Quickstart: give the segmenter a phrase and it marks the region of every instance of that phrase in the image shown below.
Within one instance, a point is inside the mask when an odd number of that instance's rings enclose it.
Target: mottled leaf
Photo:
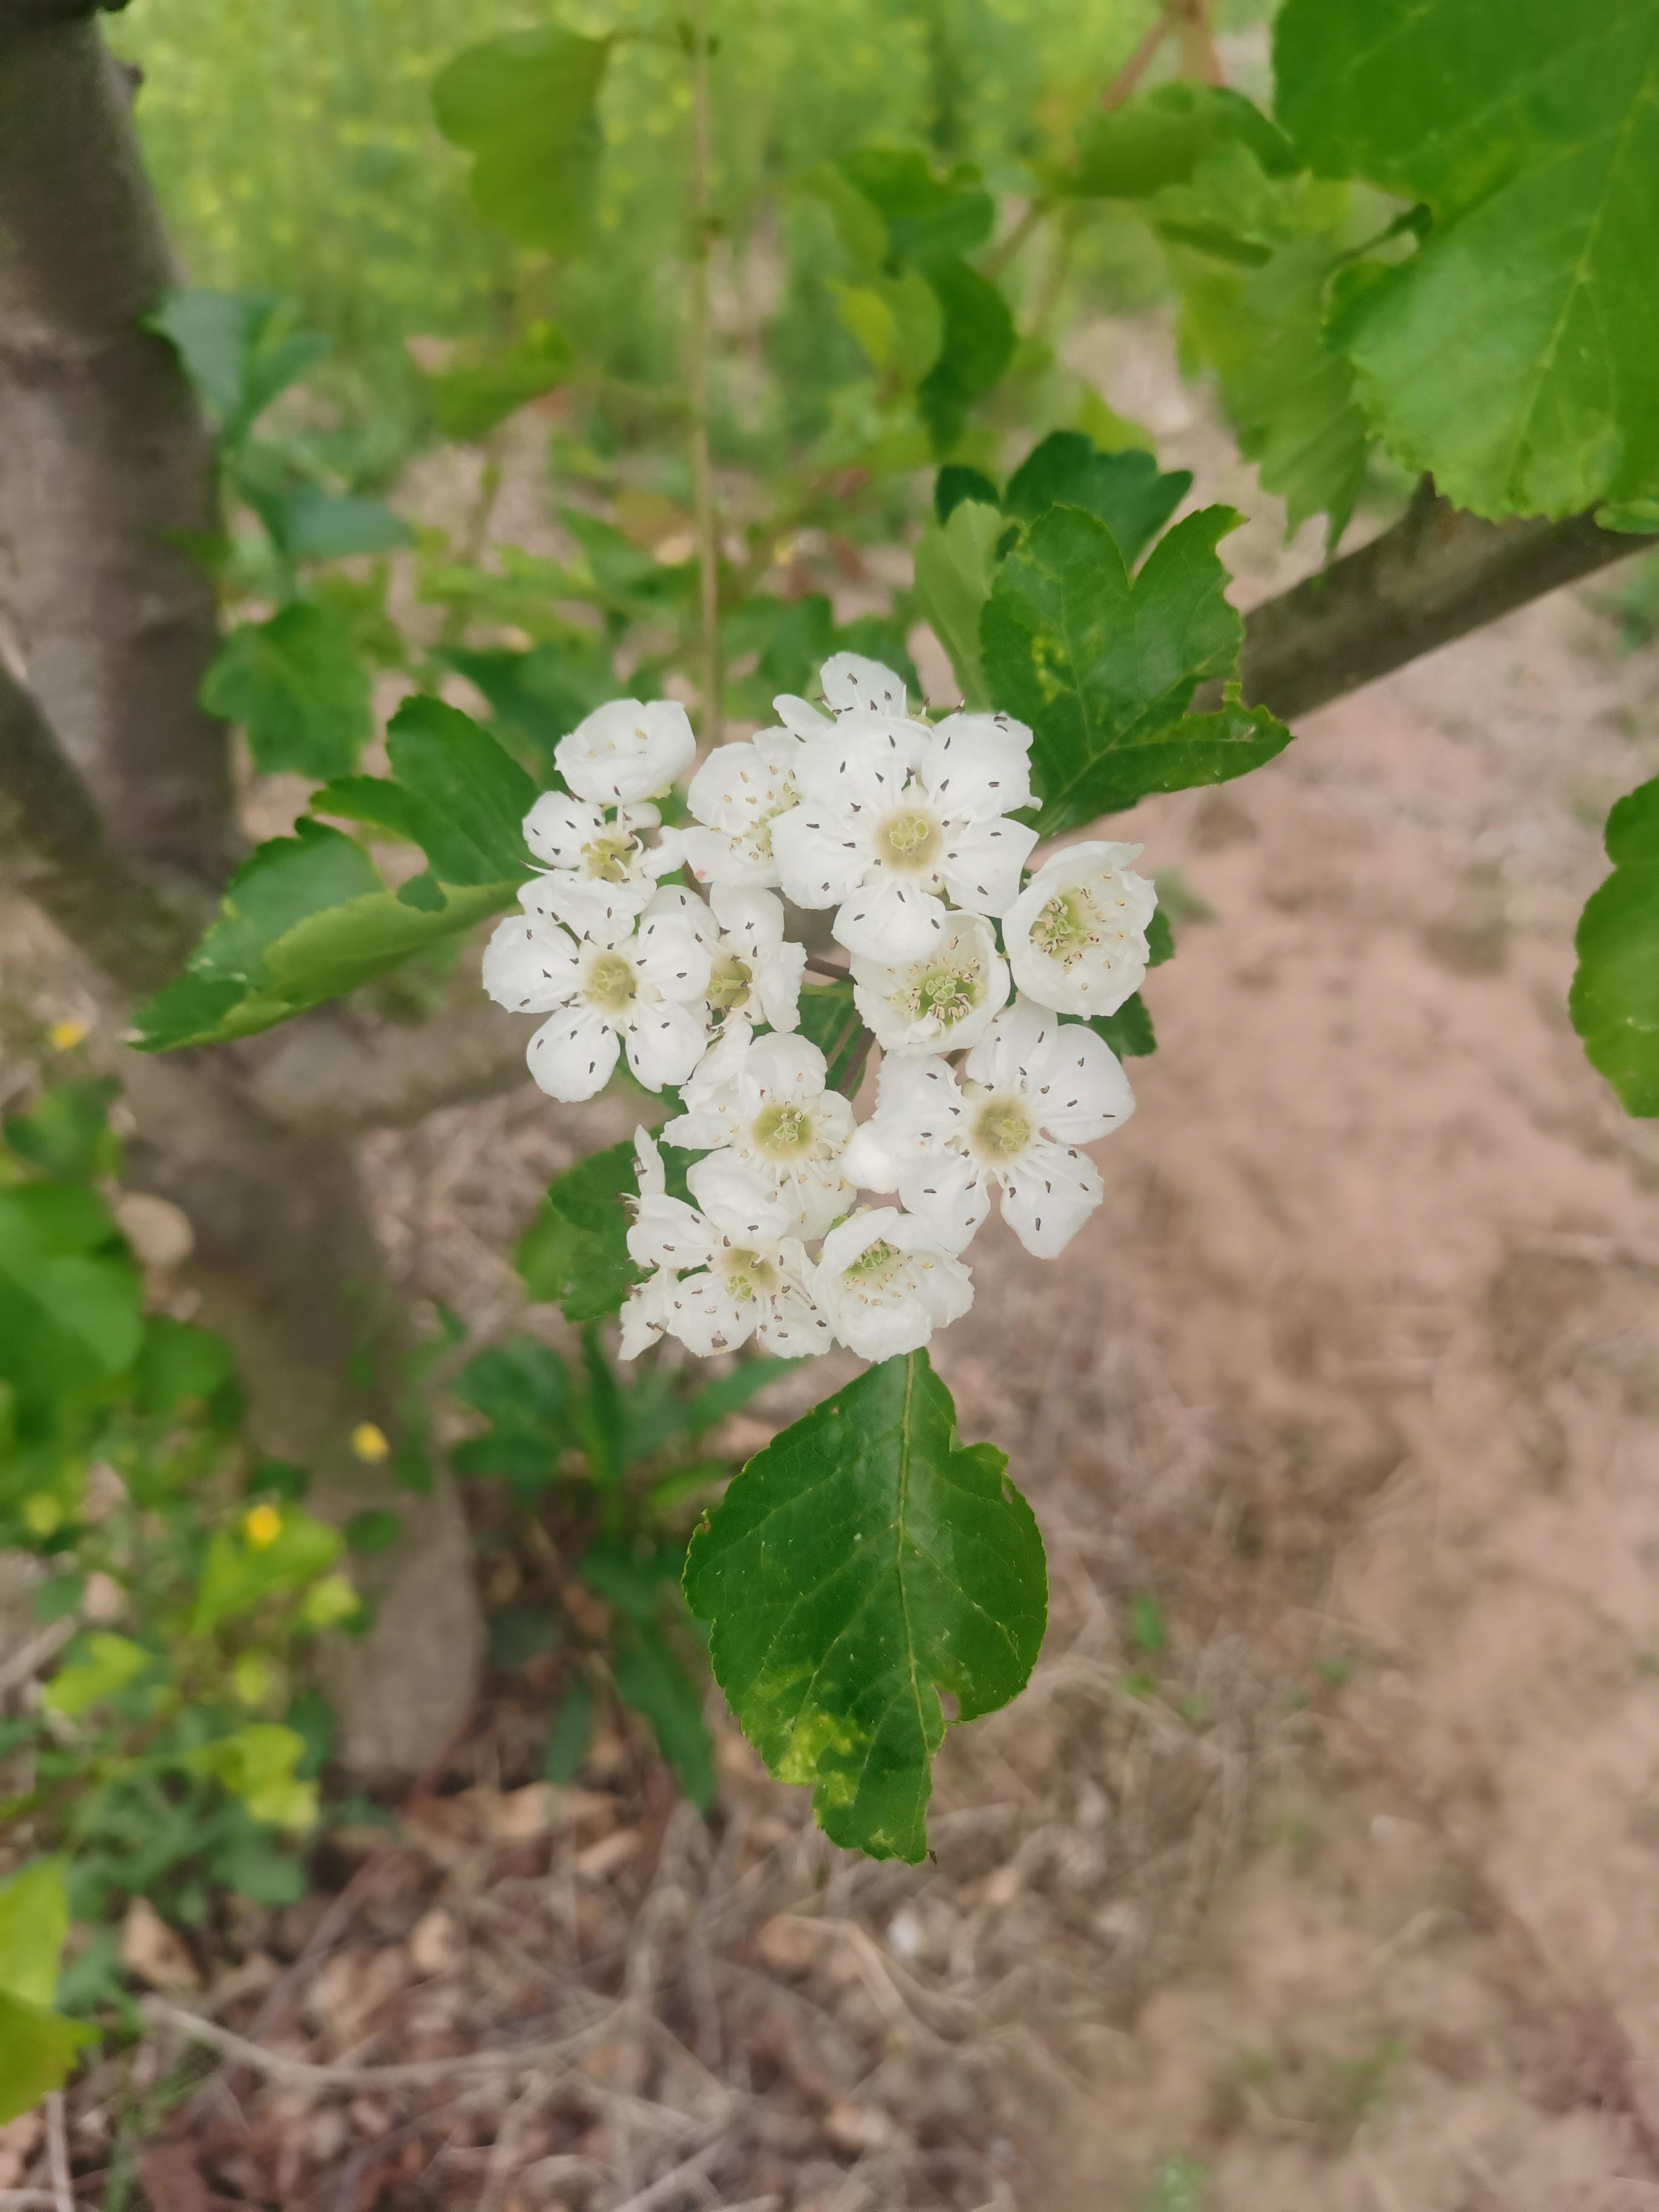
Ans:
[[[963,1721],[1002,1706],[1024,1686],[1039,1650],[1046,1617],[1046,1575],[1041,1537],[1029,1508],[1006,1478],[1005,1455],[988,1445],[961,1446],[949,1393],[921,1352],[878,1365],[804,1417],[750,1462],[691,1540],[684,1577],[692,1611],[710,1626],[714,1672],[745,1733],[778,1778],[811,1787],[818,1820],[836,1843],[914,1862],[924,1856],[932,1759],[946,1726],[941,1694],[952,1696]]]

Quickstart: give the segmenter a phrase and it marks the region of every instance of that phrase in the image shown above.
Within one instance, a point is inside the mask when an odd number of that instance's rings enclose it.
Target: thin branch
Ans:
[[[1209,0],[1176,0],[1172,11],[1180,46],[1182,73],[1194,81],[1215,86],[1224,85],[1225,78],[1212,33]]]
[[[199,917],[174,904],[111,849],[91,794],[63,751],[35,699],[0,661],[0,883],[21,890],[53,920],[70,939],[125,992],[149,993],[176,971],[198,933]]]
[[[1183,15],[1182,0],[1172,0],[1144,34],[1127,62],[1101,93],[1100,106],[1109,112],[1124,104],[1133,93],[1163,44],[1177,28]]]
[[[1648,539],[1601,529],[1589,513],[1555,521],[1534,517],[1492,523],[1455,509],[1425,484],[1402,520],[1372,542],[1249,612],[1240,670],[1246,699],[1267,705],[1283,719],[1297,718],[1564,586],[1645,549]],[[1212,688],[1194,704],[1213,705]]]
[[[708,0],[695,0],[692,26],[692,252],[688,339],[687,379],[690,410],[690,454],[699,585],[700,680],[704,743],[713,747],[721,742],[723,679],[720,636],[719,534],[709,449],[712,326],[710,288],[713,237],[710,203],[709,36]]]
[[[71,2165],[68,2144],[64,2094],[59,2091],[53,2091],[46,2098],[46,2118],[50,2180],[58,2212],[76,2212]]]
[[[187,2041],[202,2045],[242,2066],[291,2086],[316,2089],[420,2087],[548,2069],[591,2046],[612,2031],[611,2015],[557,2041],[527,2044],[511,2050],[483,2050],[438,2059],[374,2065],[308,2062],[273,2052],[202,2017],[155,1996],[142,2002],[139,2012],[149,2025],[168,2029]]]

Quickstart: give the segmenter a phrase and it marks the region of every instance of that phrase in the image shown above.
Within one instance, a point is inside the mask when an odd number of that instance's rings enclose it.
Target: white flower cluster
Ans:
[[[1026,877],[1036,831],[1011,817],[1030,805],[1028,729],[1003,714],[957,713],[933,726],[910,715],[902,680],[871,660],[841,653],[821,672],[826,713],[794,696],[775,701],[780,726],[717,749],[690,777],[688,826],[664,828],[657,804],[696,758],[685,711],[672,702],[613,702],[588,717],[555,751],[566,791],[543,795],[524,823],[530,848],[544,866],[485,951],[484,987],[505,1007],[544,1014],[526,1055],[539,1087],[567,1103],[591,1098],[609,1081],[621,1053],[646,1089],[679,1088],[684,1111],[659,1133],[695,1153],[684,1200],[670,1194],[659,1146],[643,1129],[636,1134],[640,1195],[628,1249],[647,1275],[623,1310],[623,1352],[630,1358],[666,1334],[703,1356],[755,1340],[769,1352],[796,1356],[841,1343],[872,1360],[915,1349],[971,1304],[973,1284],[962,1256],[1000,1190],[1004,1217],[1030,1252],[1060,1254],[1104,1195],[1098,1170],[1080,1147],[1122,1126],[1134,1102],[1118,1059],[1085,1020],[1116,1011],[1143,980],[1155,890],[1130,868],[1139,847],[1098,841],[1067,847]],[[797,908],[835,909],[830,934],[848,954],[855,1008],[882,1054],[874,1111],[860,1127],[817,1045],[797,1034],[805,949],[787,936],[786,899]],[[685,870],[708,897],[663,878]],[[898,1202],[860,1206],[861,1190]]]

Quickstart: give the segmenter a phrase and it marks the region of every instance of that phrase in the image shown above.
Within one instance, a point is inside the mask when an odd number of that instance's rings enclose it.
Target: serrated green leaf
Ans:
[[[41,2008],[50,2008],[54,1999],[61,1957],[69,1927],[64,1859],[44,1856],[29,1863],[0,1888],[0,1991]]]
[[[1227,574],[1214,547],[1240,519],[1230,509],[1213,506],[1188,517],[1164,536],[1132,580],[1107,526],[1079,509],[1055,508],[1036,521],[1002,563],[981,629],[988,688],[1000,706],[1033,726],[1033,782],[1042,800],[1039,825],[1044,836],[1133,805],[1144,795],[1227,780],[1262,764],[1283,749],[1291,734],[1264,708],[1246,708],[1233,695],[1214,713],[1191,716],[1187,710],[1200,682],[1234,676],[1243,624],[1225,598]]]
[[[187,374],[205,399],[228,444],[234,446],[245,437],[265,407],[329,352],[329,341],[319,332],[282,331],[284,302],[275,294],[229,294],[198,289],[172,291],[144,320],[144,325],[172,343]]]
[[[1315,513],[1328,515],[1328,546],[1334,550],[1347,524],[1363,483],[1370,446],[1370,428],[1355,398],[1352,364],[1325,335],[1327,290],[1340,256],[1328,240],[1306,239],[1279,247],[1249,274],[1209,270],[1184,283],[1181,330],[1183,350],[1217,369],[1223,403],[1237,428],[1241,453],[1257,465],[1263,487],[1285,499],[1288,533]]]
[[[1166,523],[1191,487],[1190,471],[1160,471],[1153,456],[1133,448],[1104,453],[1079,430],[1058,430],[1039,441],[1011,479],[1002,503],[1009,514],[1030,522],[1055,505],[1078,507],[1094,514],[1109,527],[1127,564],[1131,565]]]
[[[1288,174],[1299,166],[1298,156],[1281,131],[1249,100],[1224,88],[1177,82],[1164,85],[1113,111],[1094,112],[1078,129],[1075,166],[1055,180],[1056,187],[1081,197],[1145,200],[1166,187],[1188,182],[1200,161],[1219,144],[1233,140],[1246,144],[1268,174]]]
[[[456,710],[423,696],[408,701],[392,723],[387,745],[393,776],[342,778],[315,794],[314,806],[418,843],[433,866],[407,896],[388,890],[362,848],[341,832],[302,817],[293,836],[261,846],[230,882],[222,915],[190,957],[185,975],[161,992],[137,1018],[137,1042],[156,1051],[254,1034],[362,983],[510,905],[531,866],[520,824],[536,793],[531,780],[489,734]]]
[[[1112,1014],[1089,1018],[1087,1024],[1110,1048],[1120,1059],[1148,1055],[1157,1050],[1156,1037],[1150,1013],[1137,992]]]
[[[427,395],[437,428],[445,437],[459,441],[479,440],[526,404],[556,387],[568,375],[574,357],[569,339],[554,325],[544,323],[533,326],[518,343],[477,361],[460,361],[427,380]]]
[[[4,2124],[29,2111],[67,2080],[82,2051],[99,2039],[96,2030],[0,1990],[0,2124]]]
[[[201,703],[210,714],[243,728],[257,766],[264,773],[290,771],[320,778],[338,775],[351,766],[371,733],[371,674],[342,613],[320,601],[297,601],[263,623],[242,624],[228,635],[201,684]]]
[[[999,544],[1008,523],[999,507],[987,505],[975,497],[965,497],[951,507],[946,520],[924,528],[915,553],[914,580],[918,611],[929,624],[951,659],[966,708],[981,710],[989,705],[980,648],[980,623],[995,578]]]
[[[634,1622],[619,1642],[611,1659],[612,1678],[621,1698],[649,1723],[663,1757],[675,1775],[687,1799],[701,1812],[707,1812],[714,1795],[712,1751],[697,1690],[658,1630],[647,1622]]]
[[[1591,1064],[1607,1079],[1630,1115],[1644,1117],[1659,1116],[1659,781],[1655,779],[1620,800],[1609,814],[1605,842],[1614,871],[1591,896],[1580,920],[1577,938],[1578,961],[1569,1001],[1571,1018]]]
[[[690,1542],[684,1584],[692,1611],[710,1626],[714,1672],[744,1732],[779,1779],[812,1787],[817,1818],[835,1842],[881,1856],[923,1857],[932,1762],[946,1726],[940,1693],[953,1695],[964,1721],[1002,1706],[1024,1686],[1039,1651],[1046,1618],[1046,1573],[1041,1537],[1029,1508],[1007,1479],[1006,1455],[989,1445],[961,1446],[950,1395],[921,1352],[878,1365],[814,1409],[750,1462]]]
[[[567,1319],[576,1323],[594,1322],[617,1311],[640,1275],[627,1255],[628,1212],[623,1200],[637,1191],[633,1145],[626,1141],[590,1156],[552,1181],[535,1221],[515,1249],[515,1262],[532,1302],[559,1303]]]
[[[1359,293],[1335,330],[1355,366],[1360,402],[1395,459],[1432,474],[1443,495],[1478,514],[1568,514],[1601,501],[1651,496],[1659,480],[1659,301],[1651,281],[1655,175],[1659,173],[1659,12],[1631,1],[1436,0],[1289,0],[1275,21],[1274,54],[1279,117],[1315,167],[1327,176],[1359,176],[1432,210],[1433,226],[1414,255]]]
[[[440,74],[432,91],[435,121],[445,137],[477,157],[470,182],[477,211],[522,244],[567,253],[582,242],[590,227],[602,143],[595,104],[611,51],[609,39],[589,40],[550,26],[495,38],[463,51]]]
[[[1013,357],[1017,334],[1007,303],[994,283],[960,258],[946,257],[928,261],[924,271],[943,312],[943,329],[939,359],[916,389],[918,406],[936,453],[947,453],[962,434],[969,410],[996,386]]]

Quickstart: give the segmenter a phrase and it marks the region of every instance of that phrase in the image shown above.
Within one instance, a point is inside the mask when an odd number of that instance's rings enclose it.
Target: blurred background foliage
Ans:
[[[675,375],[678,285],[665,275],[680,250],[689,88],[664,0],[575,0],[556,12],[569,28],[617,40],[600,101],[606,152],[598,225],[606,250],[530,274],[510,241],[478,222],[466,198],[467,158],[441,138],[431,120],[430,86],[445,63],[466,43],[551,20],[539,0],[303,0],[226,10],[218,0],[145,0],[112,21],[112,43],[144,74],[137,111],[145,154],[191,283],[227,291],[279,291],[331,340],[331,394],[349,418],[413,428],[420,410],[406,340],[497,334],[526,313],[554,316],[586,359],[623,384],[661,387]],[[1034,161],[1060,146],[1157,15],[1149,0],[715,0],[715,203],[732,246],[732,313],[755,327],[769,318],[766,350],[780,390],[728,391],[721,443],[750,459],[821,427],[825,399],[858,362],[823,277],[836,261],[829,211],[780,187],[849,145],[888,139],[928,144],[941,162],[974,161],[994,191],[1019,191]],[[1069,278],[1114,307],[1140,303],[1163,289],[1163,263],[1140,224],[1125,217],[1092,225]],[[1224,32],[1246,29],[1272,13],[1270,0],[1236,0],[1218,14]]]

